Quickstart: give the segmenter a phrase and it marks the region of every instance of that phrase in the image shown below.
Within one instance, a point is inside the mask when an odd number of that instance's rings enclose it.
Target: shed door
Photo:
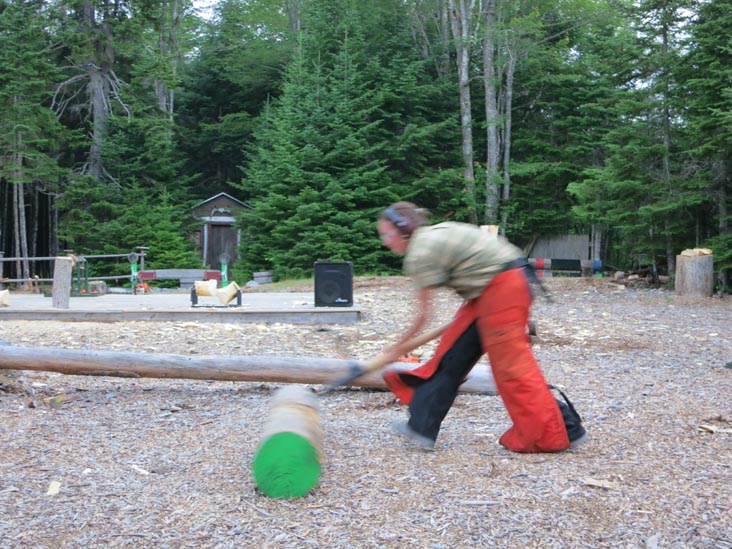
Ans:
[[[229,269],[236,258],[236,243],[237,245],[236,230],[230,225],[216,225],[212,224],[210,227],[209,241],[207,259],[207,264],[213,269],[221,269],[221,263],[219,258],[222,253],[227,252],[231,258]]]

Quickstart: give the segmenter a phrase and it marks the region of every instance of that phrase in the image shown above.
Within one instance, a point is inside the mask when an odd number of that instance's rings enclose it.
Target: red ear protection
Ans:
[[[390,207],[383,211],[383,215],[397,227],[400,232],[404,235],[409,235],[412,233],[410,220],[406,217],[400,214],[395,210]]]

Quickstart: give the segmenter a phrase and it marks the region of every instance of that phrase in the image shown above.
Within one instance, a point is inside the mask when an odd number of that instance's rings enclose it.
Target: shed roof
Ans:
[[[222,192],[200,202],[193,207],[194,210],[211,202],[221,199],[229,200],[234,203],[240,206],[245,208],[252,209],[252,206],[238,199],[233,197],[227,193]]]

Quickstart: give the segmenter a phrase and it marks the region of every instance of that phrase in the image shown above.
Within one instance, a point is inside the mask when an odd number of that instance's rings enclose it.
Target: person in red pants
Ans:
[[[417,310],[411,324],[396,342],[384,351],[394,362],[405,353],[404,344],[420,332],[431,319],[434,291],[440,287],[451,288],[465,300],[441,338],[433,357],[419,368],[409,371],[387,371],[382,375],[389,388],[401,402],[409,406],[409,421],[393,423],[395,429],[425,450],[433,450],[442,422],[449,411],[465,378],[483,354],[488,355],[497,388],[513,424],[499,439],[501,445],[514,452],[557,452],[580,444],[588,438],[579,416],[569,402],[561,402],[554,397],[531,350],[527,327],[532,295],[527,275],[528,263],[518,248],[474,225],[452,222],[429,225],[426,211],[409,202],[396,202],[378,216],[377,228],[383,244],[393,252],[404,256],[404,273],[412,279],[416,290]]]

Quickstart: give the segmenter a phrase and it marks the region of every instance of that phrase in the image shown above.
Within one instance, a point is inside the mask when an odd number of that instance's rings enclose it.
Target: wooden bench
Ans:
[[[222,274],[220,270],[190,269],[160,269],[154,270],[139,271],[138,276],[139,282],[144,282],[156,280],[179,280],[180,288],[188,289],[194,286],[194,282],[198,280],[213,280],[222,281]]]

